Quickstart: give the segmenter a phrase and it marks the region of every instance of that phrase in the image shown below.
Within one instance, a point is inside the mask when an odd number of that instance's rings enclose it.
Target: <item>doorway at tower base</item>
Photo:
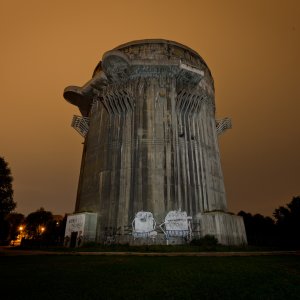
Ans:
[[[247,240],[245,228],[243,218],[239,216],[224,212],[220,211],[216,211],[212,212],[208,212],[202,213],[197,214],[197,218],[199,226],[200,237],[204,237],[206,235],[211,235],[215,236],[220,244],[225,245],[247,245]]]
[[[77,213],[68,215],[67,218],[65,233],[64,242],[64,246],[72,248],[80,247],[88,243],[95,242],[96,238],[97,220],[97,213],[84,212],[82,213]]]

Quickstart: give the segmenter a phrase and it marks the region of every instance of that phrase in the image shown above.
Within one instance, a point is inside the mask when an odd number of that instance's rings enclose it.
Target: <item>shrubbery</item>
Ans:
[[[218,245],[218,241],[216,237],[212,235],[205,235],[204,237],[197,239],[193,239],[190,244],[192,246],[197,246],[202,248],[202,250],[213,251],[215,251]]]
[[[274,219],[257,214],[253,215],[242,211],[237,214],[242,216],[244,220],[247,237],[249,245],[258,246],[278,247],[283,249],[286,248],[300,248],[300,236],[299,232],[300,226],[300,196],[293,197],[292,201],[284,207],[282,206],[275,210],[273,214]]]

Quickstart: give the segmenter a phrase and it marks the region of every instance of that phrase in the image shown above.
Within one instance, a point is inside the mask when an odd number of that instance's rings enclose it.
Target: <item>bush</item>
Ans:
[[[205,236],[199,239],[193,239],[190,244],[190,245],[194,246],[198,246],[202,248],[203,250],[214,251],[215,251],[218,245],[218,241],[216,237],[212,235],[205,235]]]
[[[57,242],[52,240],[42,239],[43,238],[37,239],[39,238],[33,239],[28,239],[22,238],[20,246],[20,248],[25,249],[37,249],[53,247],[61,246],[60,243]]]

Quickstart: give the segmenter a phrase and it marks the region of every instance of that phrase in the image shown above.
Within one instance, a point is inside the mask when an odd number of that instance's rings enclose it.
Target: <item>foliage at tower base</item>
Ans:
[[[43,208],[41,208],[36,211],[31,213],[26,217],[25,222],[25,232],[26,238],[22,239],[21,247],[26,247],[54,246],[61,245],[63,244],[64,232],[65,231],[66,217],[62,220],[59,221],[55,219],[51,211],[47,211]]]
[[[249,245],[260,246],[273,246],[283,248],[300,248],[300,195],[292,198],[291,202],[285,206],[281,206],[274,211],[273,215],[274,219],[257,214],[253,215],[242,211],[237,214],[244,218],[246,232]]]
[[[9,224],[6,218],[9,213],[14,210],[16,206],[16,202],[14,202],[13,197],[13,192],[12,183],[13,179],[10,168],[9,169],[8,164],[3,157],[0,157],[0,244],[7,240],[10,228]]]
[[[281,245],[292,246],[300,247],[300,196],[296,196],[298,197],[293,197],[292,201],[285,207],[280,207],[274,211],[273,215],[276,220],[276,228],[280,246]]]

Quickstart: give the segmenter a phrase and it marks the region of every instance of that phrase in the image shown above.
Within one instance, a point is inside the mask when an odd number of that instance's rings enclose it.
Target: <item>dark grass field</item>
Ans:
[[[111,256],[45,255],[43,256],[7,256],[0,257],[0,299],[289,299],[300,299],[300,256],[216,257],[149,257]]]

